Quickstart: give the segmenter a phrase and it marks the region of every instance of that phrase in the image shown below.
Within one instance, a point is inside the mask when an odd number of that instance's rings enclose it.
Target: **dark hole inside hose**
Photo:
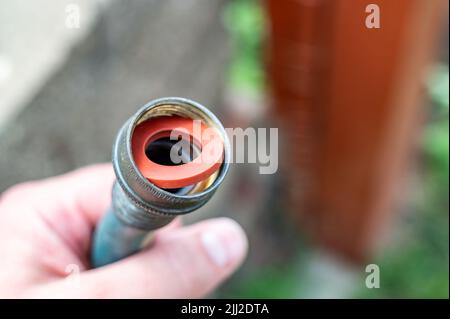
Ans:
[[[191,142],[181,139],[176,140],[172,140],[168,137],[164,137],[156,140],[150,143],[146,148],[145,153],[148,159],[160,165],[171,166],[175,166],[184,164],[192,161],[196,156],[194,148]],[[172,147],[177,147],[178,156],[180,157],[182,161],[178,163],[173,162],[171,158],[171,151]]]
[[[159,165],[172,166],[176,166],[191,162],[193,160],[198,156],[198,149],[191,142],[181,138],[177,140],[173,140],[168,137],[162,137],[152,142],[147,145],[145,153],[148,159]],[[177,147],[176,151],[181,159],[181,162],[175,163],[171,158],[171,151],[173,147]],[[164,189],[172,193],[178,193],[182,192],[184,188],[177,188],[173,189]]]

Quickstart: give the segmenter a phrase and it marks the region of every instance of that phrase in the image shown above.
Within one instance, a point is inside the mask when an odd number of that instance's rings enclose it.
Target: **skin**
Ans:
[[[112,264],[95,269],[90,269],[89,254],[92,233],[96,224],[105,212],[111,200],[111,188],[114,178],[113,170],[109,164],[99,164],[77,170],[67,174],[40,181],[29,182],[17,185],[4,192],[0,198],[0,255],[2,259],[0,266],[0,297],[13,298],[196,298],[205,296],[236,270],[245,257],[247,250],[247,240],[243,230],[236,222],[226,218],[212,219],[182,228],[179,218],[159,231],[151,248]],[[206,235],[213,238],[214,245],[205,245],[204,240]]]

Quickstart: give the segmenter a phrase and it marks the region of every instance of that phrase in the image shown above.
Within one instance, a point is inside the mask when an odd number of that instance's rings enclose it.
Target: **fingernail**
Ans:
[[[215,265],[219,267],[223,267],[228,264],[235,263],[242,260],[246,254],[248,245],[246,236],[241,226],[231,219],[224,218],[214,222],[210,227],[201,234],[201,242],[207,254]]]

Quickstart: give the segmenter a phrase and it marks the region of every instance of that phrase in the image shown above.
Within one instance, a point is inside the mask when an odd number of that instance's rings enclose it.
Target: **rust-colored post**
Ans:
[[[360,261],[367,258],[379,240],[381,227],[393,210],[402,174],[415,137],[419,131],[422,105],[420,97],[426,72],[436,45],[443,15],[447,12],[447,0],[351,0],[267,0],[270,23],[268,53],[269,80],[274,102],[274,115],[284,128],[284,169],[289,169],[287,188],[292,210],[313,237],[328,248],[353,261]],[[365,19],[372,13],[369,4],[376,4],[380,10],[380,28],[367,28]]]

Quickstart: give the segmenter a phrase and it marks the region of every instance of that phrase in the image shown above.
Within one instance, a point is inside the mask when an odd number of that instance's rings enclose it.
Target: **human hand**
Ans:
[[[112,183],[115,178],[110,164],[99,164],[77,170],[68,174],[40,181],[29,182],[17,185],[4,192],[0,198],[0,283],[0,297],[13,298],[19,297],[34,298],[192,298],[204,296],[215,288],[239,266],[247,253],[247,241],[244,231],[236,222],[226,218],[212,219],[182,228],[178,219],[157,232],[152,247],[120,261],[97,269],[89,269],[89,254],[93,229],[110,204]],[[76,273],[68,276],[67,271]]]

